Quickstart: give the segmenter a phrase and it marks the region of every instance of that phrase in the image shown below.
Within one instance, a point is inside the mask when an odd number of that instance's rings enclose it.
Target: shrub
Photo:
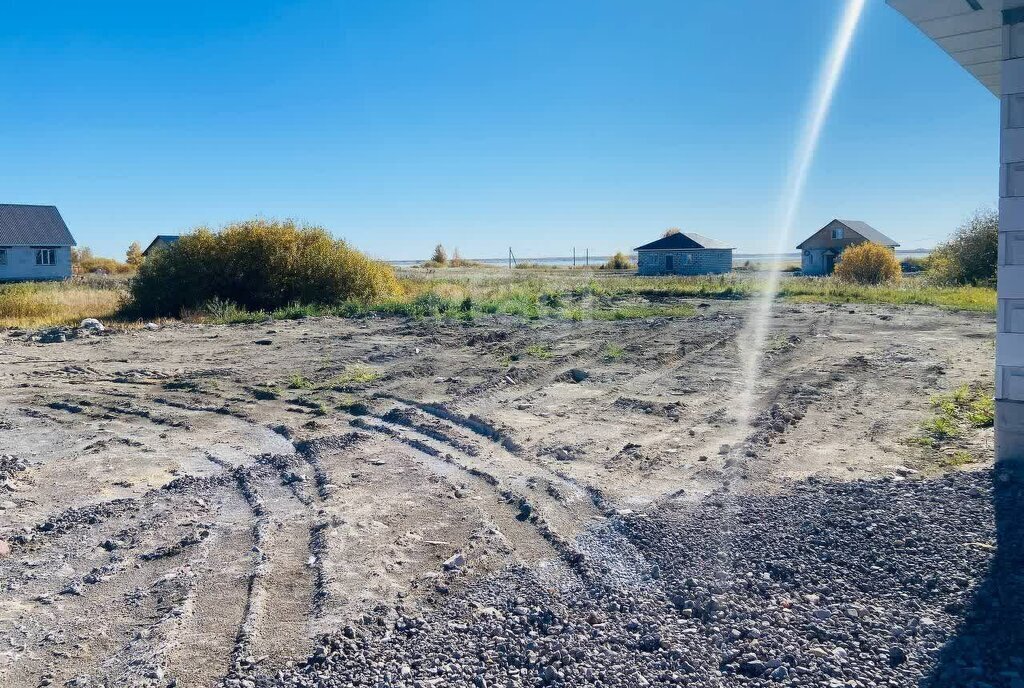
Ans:
[[[480,263],[462,258],[457,248],[454,248],[452,255],[448,262],[448,266],[453,268],[462,267],[475,267],[480,266]]]
[[[677,227],[670,227],[663,232],[662,237],[665,238],[681,233],[681,229]]]
[[[937,247],[928,258],[927,274],[930,278],[940,283],[977,285],[989,283],[995,279],[998,249],[998,215],[994,210],[977,212],[960,226],[949,240]]]
[[[901,266],[894,253],[888,248],[872,242],[864,242],[844,250],[835,268],[834,274],[839,281],[861,284],[879,284],[899,280],[901,273]]]
[[[76,248],[71,249],[72,267],[73,273],[77,275],[98,274],[122,275],[132,273],[136,266],[120,262],[115,259],[95,256],[89,247]]]
[[[627,255],[621,252],[618,252],[608,260],[601,268],[602,269],[624,270],[635,269],[636,265],[632,263]]]
[[[204,228],[193,231],[148,258],[141,266],[130,288],[133,308],[141,315],[172,315],[213,302],[230,303],[247,310],[272,310],[295,304],[330,304],[348,300],[365,303],[398,295],[402,291],[391,267],[369,258],[342,241],[333,239],[323,228],[297,225],[293,222],[252,220],[231,225],[216,233]]]

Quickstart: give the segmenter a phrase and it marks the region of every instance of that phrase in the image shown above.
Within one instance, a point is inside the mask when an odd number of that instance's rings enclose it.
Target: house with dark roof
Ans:
[[[894,250],[900,244],[862,221],[834,219],[797,246],[801,253],[801,266],[803,275],[827,275],[832,273],[836,262],[843,251],[848,247],[866,242],[872,242]]]
[[[0,281],[57,280],[70,278],[72,271],[71,250],[76,243],[59,212],[55,206],[8,204],[0,204]]]
[[[177,242],[180,237],[177,235],[157,235],[142,253],[144,256],[148,256],[154,251],[174,243]]]
[[[636,248],[638,259],[638,275],[693,275],[729,273],[732,269],[732,247],[725,243],[691,232],[674,232],[655,241]]]

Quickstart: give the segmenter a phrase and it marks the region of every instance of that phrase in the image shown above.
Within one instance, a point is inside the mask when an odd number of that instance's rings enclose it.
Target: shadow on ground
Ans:
[[[997,537],[997,549],[986,578],[978,588],[965,618],[956,635],[943,649],[931,674],[923,680],[921,685],[930,688],[978,686],[1009,686],[1013,688],[1024,688],[1024,465],[1013,469],[1005,467],[997,468],[994,474],[993,494]]]

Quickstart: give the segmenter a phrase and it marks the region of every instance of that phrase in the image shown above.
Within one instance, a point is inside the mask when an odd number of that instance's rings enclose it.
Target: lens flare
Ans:
[[[775,254],[782,254],[786,252],[791,240],[792,231],[821,136],[848,53],[865,7],[866,0],[848,0],[812,93],[802,131],[796,147],[781,200]],[[782,268],[774,262],[769,269],[763,291],[759,297],[755,310],[740,339],[742,348],[742,389],[736,406],[741,427],[746,427],[752,419],[757,379]]]

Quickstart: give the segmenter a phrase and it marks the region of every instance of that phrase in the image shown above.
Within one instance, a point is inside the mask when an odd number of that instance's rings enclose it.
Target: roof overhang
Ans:
[[[1024,0],[886,0],[889,5],[901,13],[934,41],[996,96],[1000,96],[1000,77],[1003,54],[1003,12],[1016,10],[1024,6]]]

